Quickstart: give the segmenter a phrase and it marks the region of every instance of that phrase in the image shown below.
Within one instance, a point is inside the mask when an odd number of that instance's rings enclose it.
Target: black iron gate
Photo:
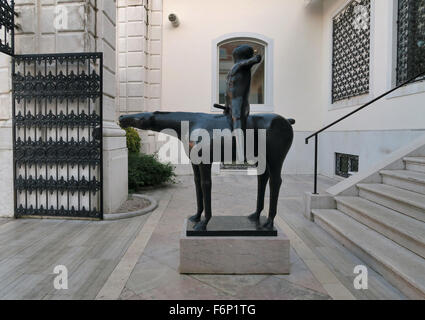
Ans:
[[[16,55],[13,59],[12,73],[13,91],[13,123],[15,186],[15,217],[28,217],[33,216],[93,218],[102,219],[103,211],[102,177],[103,173],[102,144],[102,82],[103,58],[102,53],[80,53],[76,54]]]
[[[14,0],[0,0],[0,52],[12,56],[12,83],[14,188],[15,217],[69,217],[103,219],[103,144],[102,139],[103,53],[40,54],[36,55],[15,55],[14,38],[15,21]]]
[[[0,52],[12,56],[12,92],[14,188],[15,217],[71,217],[103,219],[103,144],[102,140],[103,72],[103,53],[40,54],[36,55],[15,55],[14,38],[15,21],[14,0],[0,0]]]

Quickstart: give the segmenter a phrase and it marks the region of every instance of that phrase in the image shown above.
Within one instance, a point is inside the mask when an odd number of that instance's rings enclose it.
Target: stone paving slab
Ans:
[[[178,273],[179,241],[183,219],[194,213],[195,201],[191,177],[182,177],[179,185],[176,189],[160,221],[144,251],[134,269],[121,295],[120,299],[329,299],[329,296],[320,284],[292,249],[291,254],[291,263],[304,271],[285,276],[276,277],[269,275],[245,275],[241,276],[229,275],[182,275]],[[246,182],[246,176],[224,176],[215,178],[213,182],[213,209],[215,215],[230,215],[240,211],[243,215],[250,213],[255,207],[255,200],[249,192],[256,194],[256,178],[248,177],[255,182],[254,187]],[[234,184],[240,182],[245,188],[240,192],[235,203]],[[253,189],[248,192],[244,189]]]
[[[341,296],[347,289],[358,299],[401,299],[405,297],[369,267],[369,290],[355,290],[352,286],[354,265],[365,264],[319,227],[303,217],[303,194],[313,188],[313,176],[289,175],[282,178],[284,182],[280,196],[278,211],[279,216],[293,231],[301,245],[291,248],[291,275],[182,275],[178,273],[179,255],[179,239],[183,219],[195,213],[196,203],[192,176],[179,177],[180,182],[173,186],[145,192],[158,200],[163,210],[147,227],[148,233],[144,227],[150,215],[124,220],[105,222],[88,221],[26,220],[0,219],[0,299],[94,299],[105,285],[110,281],[114,271],[120,263],[126,263],[126,255],[130,254],[133,264],[128,266],[128,275],[124,278],[123,289],[116,294],[118,299],[222,299],[226,300],[243,299],[329,299],[333,296]],[[248,215],[254,211],[256,203],[256,176],[224,175],[213,177],[212,205],[214,215]],[[69,272],[69,289],[59,291],[53,288],[53,267],[60,264],[66,265]],[[335,184],[335,180],[319,176],[319,191]],[[147,242],[143,247],[133,246],[140,235],[144,235],[142,240]],[[323,279],[331,278],[337,282],[322,283],[314,274]],[[269,199],[266,189],[266,213]],[[314,262],[320,261],[320,266],[315,267]],[[132,247],[139,250],[127,250]]]
[[[232,276],[226,275],[179,275],[178,270],[178,260],[179,256],[178,239],[181,230],[181,220],[194,213],[196,207],[192,177],[182,177],[159,223],[131,275],[121,295],[121,299],[242,299],[328,299],[332,296],[349,297],[348,292],[360,299],[379,299],[383,298],[402,299],[402,295],[390,285],[378,274],[370,270],[370,289],[366,293],[353,289],[353,267],[361,262],[324,231],[303,216],[303,195],[313,187],[312,176],[284,176],[284,183],[279,201],[279,215],[293,228],[300,240],[310,252],[312,261],[308,260],[309,266],[291,248],[291,274],[278,276],[256,275]],[[213,177],[212,197],[213,215],[221,215],[248,214],[253,212],[256,202],[256,178],[242,175],[232,176],[227,175]],[[319,176],[319,186],[321,191],[337,182],[332,179]],[[318,281],[312,273],[310,267],[316,270],[325,283]],[[236,189],[235,185],[243,185],[243,190]],[[320,256],[320,265],[313,265]],[[334,260],[325,256],[335,255]],[[154,196],[156,191],[151,191]]]
[[[94,299],[114,268],[119,262],[129,245],[146,221],[147,216],[111,222],[86,221],[36,220],[10,220],[6,223],[0,225],[0,299]],[[64,265],[68,268],[69,281],[69,290],[56,290],[53,286],[53,281],[56,275],[52,272],[57,265]]]

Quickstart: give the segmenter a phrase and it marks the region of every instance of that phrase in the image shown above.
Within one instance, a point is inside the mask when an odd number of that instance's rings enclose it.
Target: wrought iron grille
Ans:
[[[102,83],[103,57],[102,53],[80,53],[74,54],[18,55],[14,57],[12,66],[13,100],[13,121],[15,196],[15,217],[41,216],[60,217],[95,218],[99,219],[103,218],[103,197],[102,182],[103,178],[102,159]]]
[[[333,19],[333,51],[332,74],[332,102],[334,102],[356,96],[368,93],[369,89],[370,57],[370,0],[353,0]]]
[[[14,55],[14,18],[15,14],[14,9],[14,0],[0,0],[0,52],[10,55]]]
[[[417,75],[425,69],[425,0],[399,0],[398,9],[398,35],[397,58],[397,85],[398,85]],[[417,80],[424,80],[425,78],[423,77]]]
[[[336,153],[335,156],[335,174],[346,178],[350,176],[353,172],[358,172],[359,162],[359,156],[347,154]]]

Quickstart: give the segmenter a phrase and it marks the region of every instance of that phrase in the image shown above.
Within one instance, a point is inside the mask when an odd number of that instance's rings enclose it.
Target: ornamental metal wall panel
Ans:
[[[15,14],[14,9],[14,0],[0,0],[0,52],[13,56],[14,52],[14,18]]]
[[[350,2],[333,20],[333,50],[332,73],[332,102],[334,102],[356,96],[368,93],[369,89],[370,57],[370,0],[356,0]]]
[[[90,218],[101,219],[103,215],[102,164],[102,83],[103,58],[102,53],[79,53],[74,54],[18,55],[13,58],[12,72],[13,94],[13,121],[15,196],[15,217],[40,216]]]
[[[398,85],[414,77],[425,70],[425,0],[399,0],[398,5],[398,26],[397,49],[397,83]],[[423,80],[423,78],[417,80]]]
[[[358,172],[359,162],[359,156],[355,155],[336,153],[335,154],[335,174],[342,177],[347,178],[354,172]]]

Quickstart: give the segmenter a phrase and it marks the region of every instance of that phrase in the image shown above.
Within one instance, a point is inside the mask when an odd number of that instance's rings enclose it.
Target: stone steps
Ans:
[[[382,175],[382,179],[383,183],[389,185],[397,187],[403,189],[423,194],[425,194],[425,173],[421,172],[406,170],[381,170],[380,173]]]
[[[404,247],[425,258],[425,223],[417,220],[385,207],[365,199],[358,197],[335,197],[337,205],[337,209],[363,224],[376,231]]]
[[[414,253],[350,217],[338,210],[332,209],[312,209],[312,215],[315,222],[357,255],[371,267],[381,274],[389,281],[403,292],[407,296],[413,299],[425,299],[425,260]]]
[[[382,184],[357,184],[359,191],[359,197],[372,201],[381,205],[397,211],[416,219],[425,222],[425,195],[388,185]]]
[[[425,157],[405,157],[403,159],[406,165],[406,169],[412,171],[422,172],[425,173]]]
[[[362,172],[344,181],[337,187],[330,188],[328,192],[333,195],[332,201],[326,198],[329,204],[325,206],[318,205],[311,211],[314,221],[321,226],[366,263],[409,297],[425,299],[425,134],[421,139],[394,153],[381,163],[362,174]],[[377,173],[381,175],[381,179],[377,179]],[[355,192],[356,186],[358,190],[357,196]]]

